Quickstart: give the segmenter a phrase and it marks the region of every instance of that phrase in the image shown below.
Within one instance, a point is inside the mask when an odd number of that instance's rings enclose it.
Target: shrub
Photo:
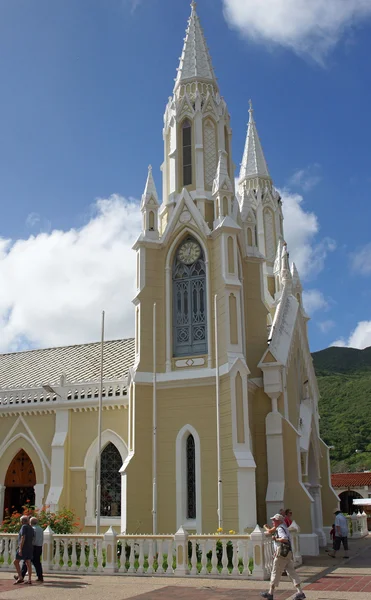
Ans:
[[[15,511],[10,513],[8,509],[5,510],[5,517],[0,526],[0,531],[7,533],[18,533],[20,529],[20,518],[22,515],[26,515],[30,517],[35,516],[38,520],[39,525],[44,529],[49,526],[55,534],[71,534],[78,530],[82,530],[79,520],[73,510],[65,508],[55,512],[49,512],[47,505],[39,509],[27,504],[22,507],[22,513]]]

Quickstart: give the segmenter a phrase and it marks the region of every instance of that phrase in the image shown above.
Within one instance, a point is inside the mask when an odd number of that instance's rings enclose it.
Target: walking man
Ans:
[[[274,559],[273,563],[270,583],[270,587],[268,592],[261,593],[261,596],[267,600],[274,600],[274,590],[278,587],[283,570],[285,571],[293,583],[296,588],[297,592],[294,597],[294,600],[304,600],[306,597],[301,588],[301,582],[295,570],[293,558],[291,538],[288,528],[284,521],[284,516],[281,514],[276,514],[271,519],[275,528],[274,539]]]
[[[43,530],[38,524],[38,520],[35,516],[30,519],[30,524],[34,531],[33,554],[32,562],[35,568],[38,582],[43,582],[43,572],[42,568],[41,561],[43,546]],[[27,570],[27,566],[24,560],[21,573],[23,579],[25,577]]]
[[[344,552],[344,558],[348,558],[348,525],[346,517],[342,513],[339,509],[334,510],[335,518],[335,535],[333,545],[333,552],[328,553],[331,557],[336,558],[336,551],[340,550],[341,544],[343,544]]]
[[[18,537],[18,544],[16,552],[16,556],[14,563],[18,576],[14,584],[26,583],[30,584],[32,583],[31,579],[32,571],[31,561],[33,556],[33,544],[34,532],[33,528],[29,524],[29,518],[25,515],[20,518],[21,528]],[[20,563],[22,560],[24,561],[28,572],[28,580],[25,582],[21,572]]]

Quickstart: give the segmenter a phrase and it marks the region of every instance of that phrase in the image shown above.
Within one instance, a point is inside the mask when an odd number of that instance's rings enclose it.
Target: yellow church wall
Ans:
[[[331,486],[330,469],[328,459],[328,450],[326,445],[321,438],[319,439],[321,452],[320,462],[321,488],[321,493],[323,517],[323,523],[325,527],[331,526],[334,521],[334,509],[339,506],[339,498]]]
[[[266,324],[267,314],[267,310],[262,300],[261,291],[261,263],[250,261],[244,261],[243,265],[244,289],[244,303],[246,330],[246,356],[247,364],[251,372],[250,377],[261,377],[262,373],[258,367],[260,361],[266,348],[267,338],[267,328]]]
[[[311,501],[303,487],[299,482],[297,444],[297,434],[290,424],[285,420],[282,421],[283,429],[284,463],[285,481],[284,506],[292,509],[294,520],[300,525],[301,533],[312,533],[311,510]]]
[[[296,354],[296,348],[294,348],[294,352],[287,370],[286,382],[286,386],[288,409],[288,413],[290,422],[297,428],[298,426],[300,414],[299,415],[300,405],[300,400],[298,397],[298,375],[296,369],[296,363],[294,357]]]
[[[252,439],[252,450],[256,465],[256,487],[257,509],[257,521],[261,526],[267,522],[266,507],[265,501],[268,482],[268,473],[266,449],[266,433],[265,422],[266,416],[271,410],[271,401],[262,388],[258,388],[249,398],[249,410],[251,417],[250,428]]]
[[[135,399],[135,422],[134,426],[135,444],[135,453],[126,470],[127,478],[127,533],[140,533],[147,534],[152,532],[152,423],[152,386],[136,384]]]

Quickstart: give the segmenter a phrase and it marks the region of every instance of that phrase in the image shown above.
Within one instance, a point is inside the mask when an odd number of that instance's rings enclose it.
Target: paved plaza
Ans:
[[[261,591],[267,589],[267,582],[249,580],[221,579],[212,579],[156,577],[111,576],[47,574],[44,584],[24,585],[14,586],[11,573],[0,572],[0,600],[129,600],[133,598],[140,600],[257,600]],[[350,559],[333,559],[323,552],[319,557],[306,557],[304,563],[299,570],[304,583],[304,590],[308,600],[371,600],[371,536],[365,539],[350,542]],[[293,587],[285,576],[275,596],[276,600],[285,600],[292,597],[294,592]]]

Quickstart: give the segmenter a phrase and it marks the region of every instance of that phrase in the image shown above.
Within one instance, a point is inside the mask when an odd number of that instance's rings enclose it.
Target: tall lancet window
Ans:
[[[183,165],[183,186],[186,186],[192,184],[192,127],[190,122],[187,118],[183,123],[182,128],[182,143]]]
[[[113,517],[121,515],[121,479],[120,470],[122,466],[122,459],[120,453],[114,444],[110,442],[106,445],[101,454],[101,516]]]
[[[195,239],[189,236],[181,243],[176,252],[173,267],[173,350],[174,356],[186,356],[207,353],[207,318],[206,295],[206,271],[204,255],[201,247]]]
[[[191,433],[186,440],[186,458],[187,480],[187,519],[196,519],[196,485],[195,462],[195,443],[194,438]]]

